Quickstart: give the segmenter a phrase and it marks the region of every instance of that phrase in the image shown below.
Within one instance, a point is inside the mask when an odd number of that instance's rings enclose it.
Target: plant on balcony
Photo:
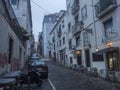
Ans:
[[[13,29],[16,34],[20,39],[20,40],[24,40],[23,41],[30,39],[29,38],[27,31],[28,30],[26,30],[22,27],[18,26],[14,26]]]

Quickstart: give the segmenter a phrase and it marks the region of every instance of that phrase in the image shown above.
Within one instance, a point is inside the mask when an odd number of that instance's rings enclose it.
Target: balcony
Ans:
[[[72,45],[71,48],[73,50],[77,49],[76,48],[76,45]]]
[[[83,30],[81,29],[79,24],[74,24],[72,27],[72,32],[73,36],[81,32]]]
[[[55,35],[52,39],[53,44],[55,41]]]
[[[112,11],[117,7],[116,0],[101,0],[95,5],[96,11],[96,15],[98,18],[102,18],[103,17]]]
[[[72,10],[72,15],[75,15],[79,10],[79,3],[78,2],[74,2],[74,4],[72,5],[72,9],[71,12]]]
[[[57,32],[58,37],[59,39],[62,35],[62,31],[60,30],[58,31]]]

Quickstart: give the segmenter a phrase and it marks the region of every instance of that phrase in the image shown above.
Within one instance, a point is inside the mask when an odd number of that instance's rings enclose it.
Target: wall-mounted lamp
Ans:
[[[74,52],[77,54],[75,55],[80,55],[82,53],[78,50]]]
[[[106,43],[106,45],[110,47],[114,44],[112,42],[110,42]]]
[[[100,49],[96,48],[96,52]]]

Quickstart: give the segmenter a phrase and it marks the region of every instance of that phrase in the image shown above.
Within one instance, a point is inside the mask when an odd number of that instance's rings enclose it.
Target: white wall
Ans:
[[[18,38],[13,31],[6,20],[7,19],[3,19],[5,18],[0,14],[0,21],[1,25],[0,32],[0,36],[3,38],[0,38],[0,54],[4,55],[4,52],[6,54],[7,58],[7,62],[4,67],[0,67],[1,72],[0,73],[3,73],[5,71],[10,71],[11,69],[11,65],[13,64],[9,65],[11,64],[8,65],[8,57],[9,53],[8,55],[9,45],[9,37],[10,37],[14,40],[13,45],[13,50],[12,59],[11,63],[15,61],[13,60],[17,60],[15,59],[19,60],[19,69],[21,69],[22,68],[24,64],[23,63],[24,59],[25,59],[23,54],[24,54],[25,49],[21,43]],[[21,61],[19,58],[19,47],[23,48],[22,49],[22,53],[21,51],[22,54],[21,57]]]

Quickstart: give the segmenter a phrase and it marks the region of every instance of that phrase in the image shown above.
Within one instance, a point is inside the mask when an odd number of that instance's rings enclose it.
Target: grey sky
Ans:
[[[41,30],[42,32],[42,23],[44,15],[51,13],[59,12],[61,10],[66,10],[66,0],[31,0],[32,12],[33,26],[33,33],[35,37],[36,42],[38,39],[38,35]],[[40,6],[43,8],[47,10],[47,11],[44,10],[39,7]],[[38,6],[34,3],[37,3],[39,6]]]

